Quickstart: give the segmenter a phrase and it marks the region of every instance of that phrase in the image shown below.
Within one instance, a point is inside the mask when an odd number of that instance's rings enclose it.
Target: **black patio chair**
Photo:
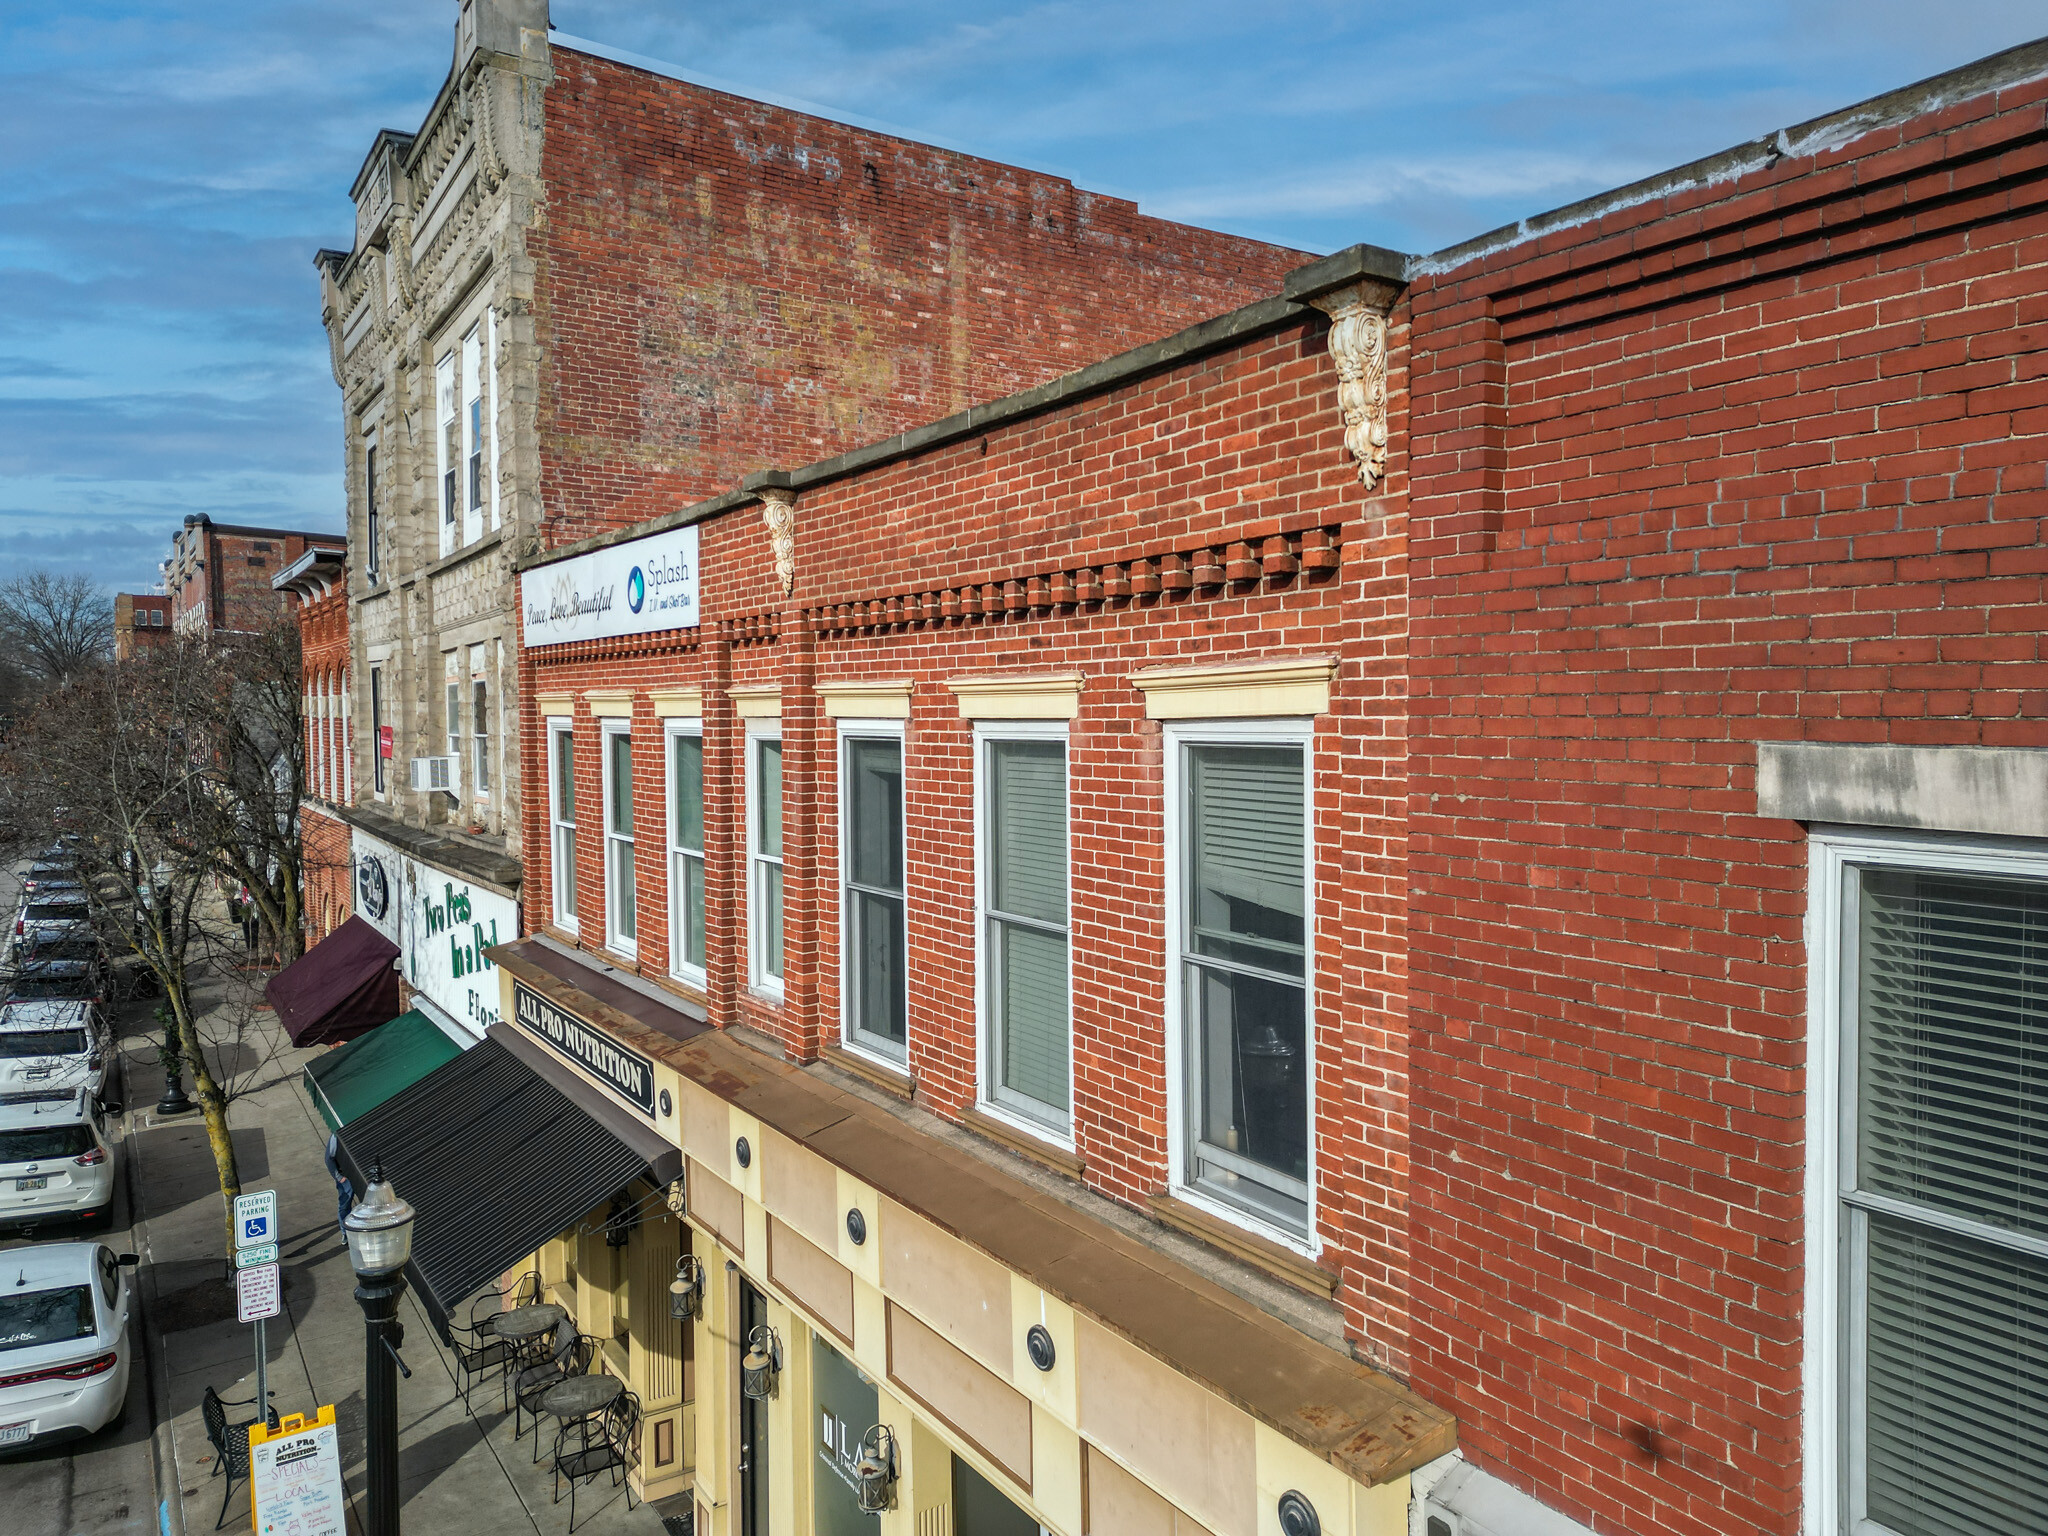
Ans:
[[[566,1318],[556,1327],[544,1359],[519,1369],[513,1380],[515,1440],[521,1435],[521,1414],[531,1415],[539,1428],[539,1400],[548,1389],[569,1378],[587,1372],[594,1354],[594,1341],[576,1331],[573,1322]],[[537,1464],[540,1438],[537,1432],[532,1460]]]
[[[528,1271],[521,1275],[509,1286],[499,1290],[482,1292],[471,1301],[469,1328],[489,1332],[494,1326],[494,1319],[500,1313],[525,1305],[537,1303],[542,1296],[542,1280],[538,1271]]]
[[[495,1319],[505,1311],[540,1300],[542,1279],[537,1271],[527,1271],[506,1288],[482,1292],[470,1302],[468,1325],[449,1322],[448,1329],[458,1375],[458,1389],[468,1410],[471,1378],[497,1372],[501,1389],[501,1411],[507,1407],[506,1379],[514,1367],[532,1361],[521,1362],[516,1344],[495,1336]]]
[[[553,1503],[560,1504],[562,1480],[568,1480],[571,1506],[568,1530],[572,1536],[576,1526],[576,1495],[578,1486],[608,1472],[616,1489],[623,1479],[629,1513],[635,1507],[630,1475],[639,1462],[640,1402],[634,1394],[625,1390],[602,1414],[569,1421],[558,1432],[553,1458]]]
[[[210,1384],[202,1394],[202,1415],[207,1437],[216,1452],[212,1476],[226,1476],[222,1507],[216,1522],[216,1532],[222,1528],[236,1481],[247,1481],[249,1474],[249,1430],[263,1419],[259,1417],[246,1420],[229,1420],[227,1409],[255,1406],[255,1400],[223,1400]]]

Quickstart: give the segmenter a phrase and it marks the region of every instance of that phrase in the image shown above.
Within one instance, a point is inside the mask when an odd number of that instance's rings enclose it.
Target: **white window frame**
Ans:
[[[836,775],[838,782],[837,829],[837,898],[838,902],[840,1041],[846,1048],[899,1071],[907,1070],[909,1051],[908,1029],[909,871],[907,850],[910,783],[905,721],[898,719],[843,719],[836,722]],[[850,815],[848,745],[852,739],[895,739],[902,771],[899,864],[904,876],[903,892],[906,950],[904,979],[906,1035],[902,1055],[857,1033],[851,1003],[853,947],[849,941],[851,896]]]
[[[573,898],[577,874],[576,861],[576,821],[563,816],[557,767],[558,740],[566,736],[570,742],[572,783],[574,771],[574,720],[567,716],[549,716],[545,723],[546,749],[545,770],[549,827],[549,853],[551,869],[550,908],[552,921],[559,930],[572,935],[579,934],[578,917],[573,913],[565,913],[563,895],[565,886]],[[566,842],[567,858],[563,852]]]
[[[479,805],[489,805],[494,779],[490,757],[492,744],[497,740],[497,733],[491,730],[490,713],[495,692],[490,674],[490,642],[469,647],[467,684],[464,690],[464,719],[470,728],[468,755],[474,787],[474,798]],[[484,689],[484,704],[481,720],[475,704],[478,687]]]
[[[1846,1192],[1852,1187],[1857,1123],[1848,1106],[1856,1088],[1851,1053],[1856,1049],[1854,959],[1849,885],[1865,867],[1930,871],[1964,876],[2048,881],[2048,844],[1815,825],[1809,835],[1809,884],[1804,936],[1807,970],[1805,1253],[1805,1330],[1802,1366],[1803,1536],[1882,1536],[1887,1528],[1859,1516],[1863,1466],[1855,1406],[1864,1398],[1863,1350],[1855,1332],[1860,1321],[1859,1255],[1852,1254]],[[2004,1234],[1999,1245],[2048,1253],[2048,1242]],[[1953,1231],[1981,1237],[1985,1234],[1965,1218],[1951,1218]],[[1943,1223],[1929,1221],[1915,1208],[1912,1218],[1939,1230]]]
[[[434,493],[439,552],[443,557],[458,548],[461,525],[461,499],[460,468],[448,462],[450,425],[455,425],[459,439],[460,394],[458,370],[459,346],[442,353],[436,364],[436,420],[435,439],[437,472]]]
[[[372,773],[373,798],[380,801],[390,798],[390,771],[383,753],[382,735],[384,724],[383,715],[388,702],[384,685],[385,665],[373,661],[369,666]]]
[[[768,861],[784,868],[784,965],[787,957],[787,887],[786,864],[787,826],[783,830],[784,856],[767,856],[758,851],[759,822],[755,813],[759,800],[759,742],[784,740],[780,718],[748,721],[745,738],[744,797],[746,871],[748,976],[751,991],[778,1004],[784,997],[784,978],[765,974],[762,965],[763,907],[766,887],[756,871]],[[787,763],[784,759],[784,785],[787,779]]]
[[[482,390],[485,401],[484,411],[488,434],[488,525],[494,531],[500,526],[500,488],[499,473],[501,433],[497,419],[495,390],[498,368],[498,313],[494,306],[487,311],[487,350]]]
[[[976,722],[974,730],[973,824],[975,876],[974,944],[976,984],[977,1107],[1005,1124],[1071,1151],[1075,1147],[1073,1106],[1075,1098],[1073,888],[1073,796],[1070,733],[1067,721],[987,721]],[[1061,744],[1066,772],[1066,911],[1069,1105],[1064,1129],[1006,1105],[996,1098],[993,990],[994,982],[988,936],[991,908],[989,884],[993,871],[992,846],[989,839],[993,806],[988,794],[990,747],[1004,741],[1055,741]]]
[[[709,984],[706,969],[685,959],[685,883],[681,880],[682,860],[692,856],[709,871],[703,847],[687,852],[679,840],[679,805],[674,784],[678,741],[686,738],[699,743],[701,773],[703,734],[701,718],[674,718],[665,724],[664,790],[668,894],[670,975],[701,990]],[[706,903],[706,955],[709,959],[708,891]],[[700,813],[700,839],[710,818]]]
[[[353,805],[353,735],[352,694],[349,669],[345,666],[340,674],[340,751],[342,804]]]
[[[378,470],[383,467],[378,463],[379,429],[372,427],[364,432],[363,480],[365,495],[365,570],[367,582],[374,587],[380,581],[382,566],[380,527],[382,518],[378,502]]]
[[[603,841],[605,946],[614,953],[635,960],[638,955],[637,937],[640,907],[635,860],[637,845],[637,823],[631,802],[627,803],[628,821],[634,832],[626,835],[616,834],[611,826],[614,789],[613,740],[622,736],[631,741],[630,720],[606,719],[602,723],[600,831]],[[621,843],[624,847],[628,874],[634,876],[634,936],[620,935],[616,921],[618,903],[615,898]]]
[[[462,336],[459,344],[460,366],[460,415],[461,463],[458,488],[462,509],[462,544],[466,546],[482,537],[488,521],[488,495],[484,442],[488,429],[489,392],[483,375],[484,327],[480,324],[472,325]]]
[[[1203,1211],[1313,1258],[1321,1249],[1318,1147],[1319,1095],[1317,1012],[1319,1007],[1316,866],[1319,849],[1314,818],[1318,779],[1314,716],[1163,723],[1165,953],[1164,962],[1169,1144],[1169,1193]],[[1186,747],[1209,744],[1299,746],[1304,752],[1304,1040],[1307,1074],[1306,1233],[1299,1233],[1215,1198],[1185,1177],[1191,1149],[1183,953],[1184,902],[1182,891],[1185,825],[1183,760]]]
[[[466,734],[462,728],[467,711],[466,686],[467,672],[460,648],[444,653],[444,726],[445,754],[450,761],[448,794],[458,805],[464,797],[466,752],[464,745]]]

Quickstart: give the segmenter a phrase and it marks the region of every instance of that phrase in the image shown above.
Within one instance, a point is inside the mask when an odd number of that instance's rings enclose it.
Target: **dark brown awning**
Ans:
[[[267,983],[265,995],[295,1046],[339,1043],[356,1038],[400,1014],[399,977],[394,967],[400,951],[391,941],[362,918],[353,916]]]

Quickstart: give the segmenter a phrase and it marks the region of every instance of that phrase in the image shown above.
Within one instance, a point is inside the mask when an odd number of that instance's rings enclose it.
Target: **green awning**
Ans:
[[[447,1035],[418,1010],[409,1011],[306,1063],[304,1075],[309,1095],[332,1130],[373,1109],[462,1052]]]

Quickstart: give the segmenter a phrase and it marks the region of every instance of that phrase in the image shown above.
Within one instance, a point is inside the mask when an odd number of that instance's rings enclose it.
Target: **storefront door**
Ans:
[[[955,1536],[1046,1536],[1037,1520],[1015,1505],[996,1487],[962,1459],[954,1457],[952,1483]]]
[[[814,1473],[814,1525],[816,1536],[875,1536],[880,1527],[880,1516],[860,1511],[854,1469],[860,1455],[860,1438],[879,1418],[877,1388],[851,1363],[818,1336],[813,1336],[812,1366],[818,1435]]]
[[[740,1398],[738,1488],[739,1536],[768,1536],[768,1403],[741,1394]],[[742,1277],[740,1281],[740,1323],[738,1347],[743,1357],[746,1346],[745,1341],[755,1328],[767,1325],[767,1306],[765,1297]]]

